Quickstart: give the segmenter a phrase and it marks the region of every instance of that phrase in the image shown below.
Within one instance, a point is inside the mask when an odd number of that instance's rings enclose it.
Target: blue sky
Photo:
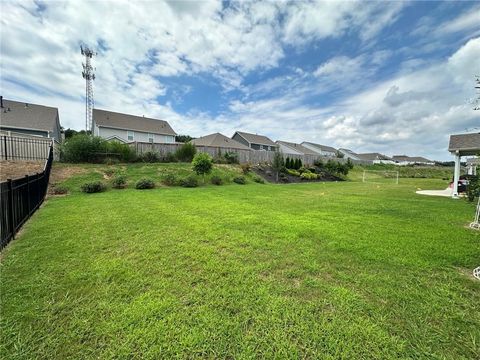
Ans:
[[[380,152],[390,155],[400,154],[421,155],[438,159],[450,159],[446,150],[449,135],[480,126],[480,112],[473,111],[474,75],[480,73],[480,4],[476,2],[331,2],[264,2],[170,1],[126,2],[79,2],[1,1],[1,33],[1,93],[5,98],[59,107],[62,126],[80,129],[84,126],[84,84],[81,74],[80,43],[87,43],[99,52],[93,63],[96,68],[95,99],[98,108],[166,119],[178,133],[200,136],[219,131],[229,136],[236,130],[261,133],[275,140],[316,142],[361,152]]]

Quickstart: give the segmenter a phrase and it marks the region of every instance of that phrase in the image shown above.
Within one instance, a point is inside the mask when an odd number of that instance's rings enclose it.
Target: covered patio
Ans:
[[[461,157],[466,156],[474,156],[480,154],[480,133],[470,133],[466,134],[461,134],[451,135],[449,145],[448,151],[454,156],[455,165],[454,172],[454,178],[451,196],[454,198],[458,198],[458,183],[460,176],[460,169]]]

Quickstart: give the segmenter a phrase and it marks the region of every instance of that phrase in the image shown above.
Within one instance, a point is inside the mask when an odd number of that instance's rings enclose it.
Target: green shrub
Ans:
[[[68,188],[64,187],[66,186],[58,185],[53,185],[52,188],[52,194],[57,195],[63,195],[68,193]]]
[[[124,175],[117,175],[112,181],[112,187],[117,189],[121,189],[125,188],[127,183],[126,178]]]
[[[165,175],[162,180],[162,183],[168,186],[174,186],[178,184],[178,181],[175,175],[171,173]]]
[[[193,175],[190,175],[180,181],[180,185],[183,187],[191,188],[196,187],[198,186],[198,182],[197,178]]]
[[[81,191],[85,193],[95,193],[102,192],[106,190],[106,186],[101,182],[100,181],[96,181],[94,182],[88,182],[81,185]]]
[[[190,142],[188,142],[179,147],[175,153],[175,158],[182,162],[191,162],[193,159],[197,151],[195,145]]]
[[[194,157],[192,161],[192,165],[193,169],[197,175],[202,175],[204,179],[204,183],[205,181],[205,175],[210,173],[212,169],[213,165],[213,161],[210,155],[206,153],[199,153],[194,156]]]
[[[307,170],[308,171],[304,171],[300,176],[301,179],[305,179],[310,180],[317,179],[318,177],[318,175]]]
[[[112,164],[116,161],[132,162],[137,158],[134,150],[129,145],[113,141],[110,142],[100,137],[83,134],[77,134],[65,141],[60,147],[60,155],[62,161],[75,163],[84,162],[107,162]]]
[[[251,170],[251,165],[248,163],[243,163],[245,164],[241,164],[242,173],[245,175],[249,173]]]
[[[148,152],[144,152],[140,157],[142,161],[148,163],[152,163],[159,162],[160,160],[160,155],[158,152],[152,151],[146,151]]]
[[[222,185],[223,183],[223,179],[219,176],[215,175],[213,176],[212,176],[210,180],[212,184],[217,185]]]
[[[292,167],[291,162],[291,160],[288,156],[285,161],[285,166],[288,170],[289,169]]]
[[[136,161],[137,156],[135,150],[127,144],[122,143],[117,141],[106,141],[107,145],[107,153],[114,154],[116,161],[131,162]]]
[[[234,178],[233,181],[234,182],[241,185],[245,185],[246,184],[246,180],[244,176],[238,176]]]
[[[265,182],[265,180],[259,176],[257,175],[256,174],[253,178],[253,181],[257,183],[264,184]]]
[[[287,169],[287,173],[293,176],[297,176],[297,177],[301,175],[299,171],[294,169]]]
[[[231,152],[226,152],[224,155],[224,157],[228,164],[237,164],[239,163],[238,154],[239,153]]]
[[[146,178],[145,178],[138,180],[136,183],[135,188],[140,190],[147,189],[151,189],[155,188],[155,183],[153,180]]]
[[[174,153],[167,153],[161,160],[162,162],[169,163],[176,162],[177,160]]]

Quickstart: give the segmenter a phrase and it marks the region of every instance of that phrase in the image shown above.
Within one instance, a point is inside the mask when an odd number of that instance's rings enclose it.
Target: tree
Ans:
[[[205,184],[205,175],[210,173],[212,169],[213,165],[213,160],[209,154],[205,153],[199,153],[194,156],[194,157],[192,161],[193,169],[196,173],[198,175],[202,175],[203,177],[203,181]]]
[[[191,162],[195,155],[197,151],[195,145],[189,142],[187,142],[179,147],[176,152],[175,156],[179,161],[186,162]]]
[[[187,135],[176,135],[175,137],[175,141],[178,142],[186,143],[191,141],[193,138],[191,136]]]
[[[292,168],[291,167],[290,163],[290,159],[288,156],[285,161],[285,167],[288,169]]]
[[[285,166],[284,158],[282,153],[281,152],[277,150],[278,151],[275,151],[273,160],[272,164],[272,168],[275,170],[276,174],[276,180],[278,183],[279,173]]]

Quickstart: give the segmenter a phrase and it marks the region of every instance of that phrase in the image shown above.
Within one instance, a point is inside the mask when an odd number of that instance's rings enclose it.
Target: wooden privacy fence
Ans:
[[[53,147],[51,144],[48,155],[43,171],[34,175],[26,175],[25,177],[13,180],[10,179],[4,182],[0,183],[0,204],[1,208],[0,233],[0,249],[4,248],[15,235],[20,228],[39,207],[46,196],[53,159]]]
[[[257,150],[246,150],[231,148],[204,146],[195,145],[198,151],[207,153],[213,157],[217,157],[223,155],[228,152],[237,154],[240,163],[260,164],[261,163],[272,163],[275,152],[271,151]],[[142,142],[134,142],[129,144],[131,145],[139,155],[151,151],[158,153],[160,157],[164,157],[175,152],[179,147],[183,145],[182,143],[163,144]],[[318,155],[311,155],[307,154],[303,155],[291,154],[283,154],[284,158],[289,157],[292,159],[301,159],[303,164],[308,165],[312,165],[317,160],[322,160],[324,163],[330,159],[343,163],[348,160],[344,158],[335,158]],[[364,161],[360,161],[352,160],[353,163],[365,163]]]
[[[50,147],[53,143],[52,139],[46,138],[40,138],[17,136],[0,135],[0,159],[10,161],[27,161],[46,160],[49,155]]]

